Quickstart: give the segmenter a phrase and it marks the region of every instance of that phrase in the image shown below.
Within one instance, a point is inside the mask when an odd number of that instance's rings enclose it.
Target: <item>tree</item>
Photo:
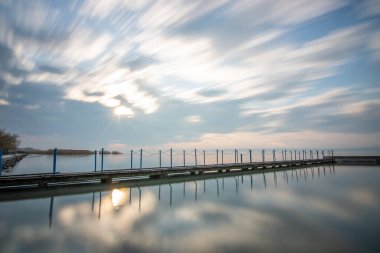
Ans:
[[[17,148],[20,144],[19,136],[15,134],[8,133],[5,129],[0,129],[0,149],[2,149],[6,151],[11,150],[16,150]]]

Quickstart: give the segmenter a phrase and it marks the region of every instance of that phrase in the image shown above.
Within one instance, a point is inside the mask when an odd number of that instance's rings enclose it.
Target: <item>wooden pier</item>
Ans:
[[[27,174],[21,175],[4,176],[0,177],[0,191],[3,189],[32,187],[45,188],[51,186],[68,185],[79,185],[89,183],[95,183],[108,184],[116,181],[116,182],[140,179],[141,180],[164,178],[189,175],[190,176],[206,174],[219,174],[230,173],[240,171],[250,171],[282,170],[290,168],[326,164],[334,163],[334,158],[326,158],[322,159],[297,160],[285,161],[273,161],[263,162],[241,163],[219,164],[191,166],[182,166],[155,168],[132,169],[110,170],[106,170],[94,172],[60,173],[55,174],[51,173]]]

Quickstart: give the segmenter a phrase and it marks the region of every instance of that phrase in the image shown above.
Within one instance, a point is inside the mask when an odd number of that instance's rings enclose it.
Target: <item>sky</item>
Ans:
[[[96,149],[100,147],[122,151],[132,148],[285,148],[380,148],[380,0],[351,1],[347,0],[260,0],[256,1],[248,0],[169,0],[157,1],[145,0],[123,1],[0,0],[0,127],[20,136],[22,147]]]

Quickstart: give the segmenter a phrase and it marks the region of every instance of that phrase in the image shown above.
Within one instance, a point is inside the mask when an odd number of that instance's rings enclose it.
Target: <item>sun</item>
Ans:
[[[113,113],[117,116],[119,117],[124,116],[128,118],[130,118],[134,116],[134,113],[132,109],[128,107],[124,106],[118,106],[114,108]]]

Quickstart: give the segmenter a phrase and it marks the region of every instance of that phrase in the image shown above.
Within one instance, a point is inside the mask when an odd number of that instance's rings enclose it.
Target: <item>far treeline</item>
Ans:
[[[20,140],[18,135],[9,133],[4,129],[0,129],[0,149],[2,149],[4,153],[8,153],[8,152],[17,150],[17,148],[20,144]]]

